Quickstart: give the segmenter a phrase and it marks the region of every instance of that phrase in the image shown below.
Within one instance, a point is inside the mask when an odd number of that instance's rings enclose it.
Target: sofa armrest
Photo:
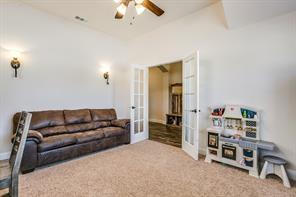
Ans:
[[[33,130],[29,130],[25,144],[25,146],[21,163],[21,172],[24,173],[30,172],[34,170],[37,166],[37,154],[38,156],[37,150],[38,144],[42,142],[43,138],[42,134],[40,132]],[[13,144],[13,142],[15,137],[15,133],[11,140]]]
[[[21,163],[21,167],[20,168],[22,173],[27,173],[33,171],[37,167],[38,163],[38,153],[37,151],[38,145],[36,142],[36,140],[32,140],[30,139],[26,141],[25,146]],[[32,139],[36,139],[37,138],[32,138]]]
[[[125,129],[125,143],[128,144],[130,143],[130,119],[116,119],[118,120],[113,120],[111,121],[111,125],[114,126],[120,127],[124,129]]]
[[[38,144],[42,142],[43,140],[43,135],[39,132],[35,130],[29,130],[28,133],[26,141],[34,141]],[[14,134],[11,139],[12,144],[14,140],[16,134]]]
[[[114,126],[121,127],[127,129],[125,128],[129,127],[130,121],[130,119],[116,119],[118,120],[113,120],[111,121],[111,125]]]
[[[42,142],[43,140],[43,135],[39,132],[35,130],[29,130],[27,137],[27,142],[28,140],[32,140],[34,141],[38,144]]]

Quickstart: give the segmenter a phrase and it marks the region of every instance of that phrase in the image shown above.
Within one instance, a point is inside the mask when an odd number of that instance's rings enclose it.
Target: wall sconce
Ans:
[[[103,75],[103,77],[106,81],[106,84],[109,85],[110,83],[109,84],[110,74],[110,64],[103,62],[105,63],[101,63],[100,70],[100,71]]]
[[[103,75],[104,79],[106,80],[106,84],[109,85],[109,73],[107,72],[106,71]]]
[[[21,66],[21,65],[20,61],[16,58],[20,56],[18,55],[21,53],[14,51],[11,52],[12,56],[12,59],[10,63],[11,66],[14,70],[14,77],[17,78],[17,68],[18,70]]]

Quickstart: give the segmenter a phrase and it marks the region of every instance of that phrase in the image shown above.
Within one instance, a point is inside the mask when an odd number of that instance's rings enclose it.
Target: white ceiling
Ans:
[[[141,15],[137,16],[133,3],[130,3],[127,13],[124,19],[118,20],[114,19],[117,5],[113,0],[22,0],[25,2],[30,4],[34,7],[48,12],[49,13],[69,19],[69,20],[77,22],[115,37],[125,40],[129,40],[153,30],[165,24],[187,15],[208,6],[213,3],[219,0],[150,0],[153,2],[165,11],[165,14],[159,17],[147,10]],[[74,19],[75,16],[79,16],[85,18],[88,22],[81,22]],[[129,25],[131,21],[134,25]],[[136,19],[132,19],[134,15]]]

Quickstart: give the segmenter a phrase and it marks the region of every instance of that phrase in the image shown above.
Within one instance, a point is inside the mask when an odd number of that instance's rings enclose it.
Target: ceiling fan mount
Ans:
[[[128,6],[130,2],[134,1],[135,3],[135,7],[138,15],[142,14],[146,9],[150,11],[155,14],[155,15],[160,16],[165,13],[164,12],[164,11],[152,2],[149,0],[115,0],[113,1],[120,4],[117,8],[117,13],[116,11],[115,19],[122,19],[126,12]]]

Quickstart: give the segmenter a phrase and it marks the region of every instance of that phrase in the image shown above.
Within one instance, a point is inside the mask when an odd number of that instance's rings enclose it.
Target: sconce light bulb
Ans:
[[[20,52],[15,50],[14,50],[10,52],[12,58],[16,58],[16,59],[20,57]]]

